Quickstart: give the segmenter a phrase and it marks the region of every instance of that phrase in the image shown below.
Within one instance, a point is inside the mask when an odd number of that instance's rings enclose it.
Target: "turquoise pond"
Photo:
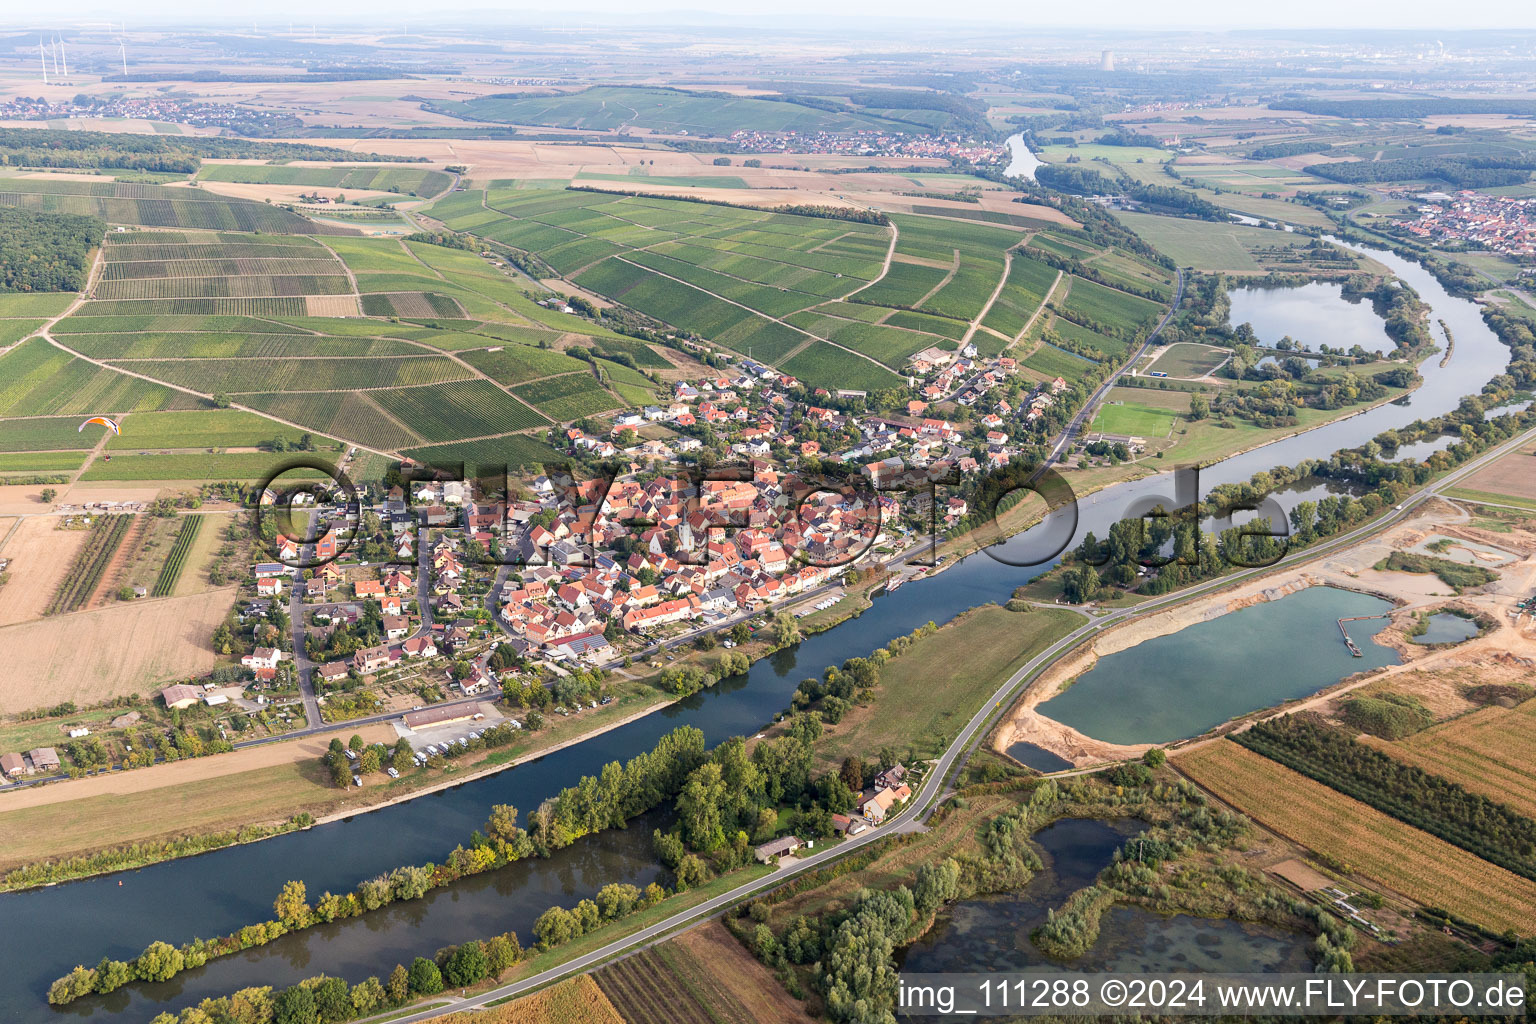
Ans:
[[[1042,714],[1096,739],[1123,744],[1160,743],[1198,735],[1236,716],[1312,694],[1356,672],[1398,663],[1397,653],[1370,640],[1389,624],[1384,617],[1345,624],[1364,656],[1353,658],[1344,644],[1336,620],[1354,616],[1383,614],[1393,607],[1385,600],[1336,588],[1312,587],[1200,623],[1101,658],[1067,690],[1038,707]]]

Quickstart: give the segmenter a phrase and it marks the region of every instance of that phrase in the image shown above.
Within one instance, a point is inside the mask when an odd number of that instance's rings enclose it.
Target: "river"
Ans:
[[[1007,145],[1010,151],[1010,161],[1003,173],[1008,176],[1034,180],[1036,169],[1044,163],[1029,148],[1025,142],[1022,134],[1014,134],[1007,139]]]
[[[511,803],[528,813],[549,796],[606,763],[648,751],[662,734],[683,723],[701,728],[710,744],[756,731],[786,707],[798,682],[850,657],[862,655],[930,620],[943,622],[980,603],[1007,600],[1012,590],[1053,560],[1042,556],[1041,534],[1065,526],[1071,516],[1059,509],[1045,524],[992,549],[1014,562],[1035,562],[1027,569],[979,554],[877,600],[867,613],[755,664],[749,672],[660,712],[524,765],[427,797],[305,831],[137,870],[28,892],[0,895],[0,919],[11,922],[0,942],[7,969],[0,981],[0,1021],[44,1018],[47,984],[78,963],[94,964],[104,955],[129,959],[155,939],[175,943],[222,933],[272,916],[272,901],[286,880],[303,879],[311,895],[351,890],[360,881],[400,865],[440,860],[482,824],[494,803]],[[125,1009],[134,1021],[251,983],[251,958],[261,961],[260,981],[279,986],[326,971],[355,982],[373,973],[386,974],[406,948],[428,956],[440,946],[511,928],[527,941],[533,921],[552,901],[570,905],[611,881],[644,882],[655,869],[643,844],[599,838],[578,844],[545,862],[509,868],[507,892],[464,883],[390,914],[372,914],[330,926],[325,943],[306,933],[283,938],[261,953],[218,960],[168,986],[131,986],[110,997],[82,999],[58,1012],[84,1020],[106,1020]],[[1508,351],[1486,327],[1475,304],[1449,296],[1424,269],[1390,253],[1369,252],[1415,288],[1456,334],[1455,356],[1442,368],[1434,357],[1420,367],[1426,381],[1416,392],[1400,400],[1220,462],[1201,472],[1201,487],[1246,480],[1256,471],[1364,443],[1382,430],[1449,411],[1507,365]],[[1084,500],[1071,534],[1074,544],[1090,528],[1100,535],[1137,503],[1174,498],[1170,473],[1108,488]],[[1286,494],[1287,502],[1324,492],[1320,484]],[[468,920],[459,904],[484,902]]]

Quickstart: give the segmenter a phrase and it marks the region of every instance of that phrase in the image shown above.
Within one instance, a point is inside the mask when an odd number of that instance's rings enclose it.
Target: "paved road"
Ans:
[[[306,732],[315,731],[324,725],[313,681],[314,664],[307,655],[307,629],[303,604],[303,581],[301,576],[289,580],[289,604],[290,626],[297,679],[306,715]],[[312,562],[317,529],[317,513],[311,509],[307,520],[304,543],[301,547],[301,562]]]
[[[1502,455],[1536,439],[1536,428],[1482,455],[1416,493],[1383,518],[1320,544],[1286,556],[1277,565],[1230,575],[1085,622],[1019,668],[969,720],[925,778],[922,787],[903,810],[883,826],[781,865],[778,870],[559,966],[472,997],[452,1000],[445,1006],[393,1019],[402,1024],[424,1021],[453,1012],[478,1009],[493,1001],[533,990],[570,975],[580,973],[621,954],[683,928],[892,833],[925,831],[925,824],[968,759],[975,743],[989,732],[992,720],[1012,704],[1018,690],[1058,657],[1090,635],[1105,630],[1129,618],[1201,596],[1207,592],[1270,573],[1280,566],[1317,559],[1408,517],[1421,504]],[[1067,774],[1080,774],[1093,769],[1076,769]]]

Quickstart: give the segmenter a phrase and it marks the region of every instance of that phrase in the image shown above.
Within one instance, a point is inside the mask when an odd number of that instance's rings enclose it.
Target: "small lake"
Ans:
[[[1413,642],[1426,645],[1446,643],[1458,643],[1476,636],[1480,630],[1477,623],[1472,620],[1450,613],[1442,612],[1428,616],[1426,631],[1412,638]]]
[[[1009,756],[1030,768],[1043,773],[1048,773],[1073,768],[1073,763],[1042,747],[1026,741],[1020,741],[1009,746],[1006,752]]]
[[[1287,335],[1315,352],[1324,344],[1347,351],[1357,343],[1368,351],[1392,352],[1397,346],[1386,333],[1384,323],[1368,301],[1350,301],[1343,297],[1341,283],[1314,281],[1300,286],[1262,288],[1236,287],[1229,290],[1231,305],[1229,321],[1233,326],[1249,322],[1260,342],[1271,347]]]
[[[1029,934],[1075,890],[1090,884],[1111,861],[1113,852],[1142,827],[1139,822],[1069,819],[1045,828],[1034,837],[1046,866],[1021,893],[960,902],[942,911],[929,933],[896,955],[901,971],[913,973],[1056,970],[1060,967],[1030,942]],[[1071,966],[1086,971],[1311,971],[1308,936],[1272,927],[1228,920],[1159,915],[1138,907],[1115,907],[1104,914],[1098,943]]]
[[[1160,743],[1197,735],[1237,716],[1314,693],[1354,673],[1399,662],[1396,651],[1370,642],[1389,622],[1383,617],[1346,624],[1364,657],[1352,658],[1339,634],[1338,618],[1382,614],[1393,607],[1385,600],[1336,588],[1312,587],[1284,597],[1217,617],[1104,657],[1063,693],[1040,705],[1038,711],[1093,738],[1121,744]]]
[[[1413,552],[1467,565],[1495,568],[1509,564],[1517,560],[1517,556],[1493,546],[1456,537],[1448,537],[1441,535],[1430,535],[1412,548]]]

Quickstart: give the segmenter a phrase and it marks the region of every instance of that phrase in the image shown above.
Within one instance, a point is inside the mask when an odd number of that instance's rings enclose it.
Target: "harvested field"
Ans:
[[[1238,810],[1289,839],[1334,858],[1420,904],[1440,907],[1496,931],[1524,928],[1536,909],[1536,884],[1384,814],[1232,742],[1221,740],[1175,755],[1174,767]]]
[[[0,628],[0,662],[8,667],[0,681],[0,713],[12,713],[41,705],[69,700],[82,705],[96,704],[119,695],[144,692],[155,682],[204,674],[212,669],[216,660],[207,640],[234,602],[235,588],[230,587],[204,595],[138,602]]]
[[[754,1024],[756,1018],[735,996],[716,983],[707,970],[685,950],[668,943],[647,949],[602,968],[594,976],[599,986],[612,1004],[629,1024],[651,1024],[662,1020],[682,1024]]]
[[[431,1018],[431,1024],[548,1024],[553,1021],[562,1024],[624,1024],[624,1020],[589,975],[582,975],[504,1004],[469,1013],[457,1013]]]
[[[354,317],[360,315],[357,296],[349,295],[311,295],[302,298],[305,305],[305,315],[319,317]]]
[[[1463,785],[1467,789],[1504,804],[1526,816],[1536,816],[1536,762],[1531,758],[1532,732],[1536,725],[1536,700],[1529,700],[1513,708],[1495,706],[1485,707],[1394,743],[1365,735],[1360,740],[1400,760]]]
[[[790,995],[768,969],[741,945],[717,919],[678,936],[664,945],[663,949],[676,947],[705,969],[716,985],[723,988],[754,1013],[754,1020],[762,1024],[811,1024],[812,1019],[807,1014],[802,1003]]]
[[[1536,500],[1536,450],[1527,449],[1510,452],[1462,481],[1459,489],[1499,496],[1530,500]]]
[[[68,568],[90,535],[84,530],[57,530],[54,517],[35,516],[23,520],[0,553],[12,558],[9,581],[0,589],[0,627],[40,618]],[[0,536],[10,529],[10,523],[5,523]]]

